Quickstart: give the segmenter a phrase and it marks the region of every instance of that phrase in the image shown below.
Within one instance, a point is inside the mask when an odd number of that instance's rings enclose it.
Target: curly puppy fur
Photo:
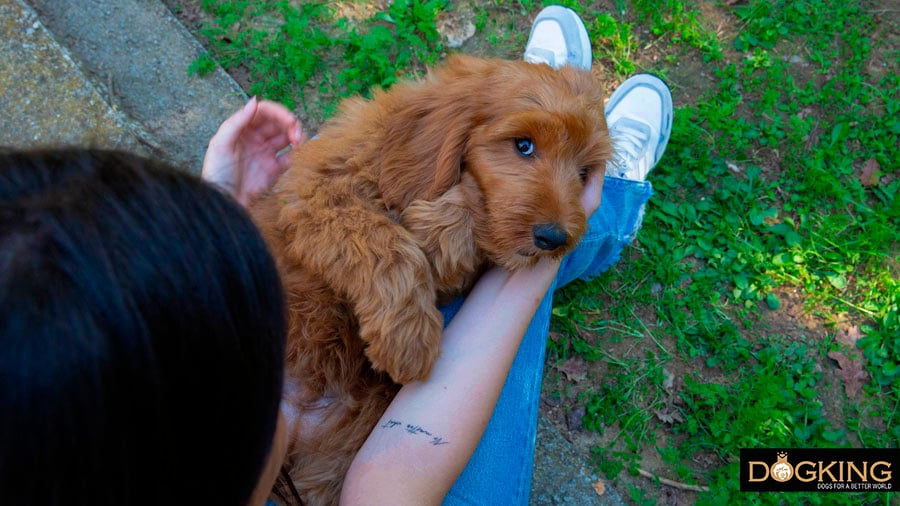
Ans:
[[[439,351],[443,321],[436,304],[466,291],[489,263],[516,270],[533,264],[541,257],[561,258],[576,245],[587,225],[580,198],[586,177],[603,168],[612,155],[600,89],[589,73],[567,67],[560,70],[523,62],[455,56],[420,81],[399,83],[388,92],[376,92],[371,100],[348,99],[316,138],[303,145],[294,155],[292,166],[272,192],[253,205],[252,212],[280,264],[289,305],[289,325],[286,402],[299,416],[301,426],[291,442],[285,466],[306,504],[336,504],[350,462],[402,384],[428,377]]]

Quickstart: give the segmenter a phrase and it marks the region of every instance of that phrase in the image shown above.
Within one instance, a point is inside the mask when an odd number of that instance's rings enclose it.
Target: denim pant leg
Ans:
[[[605,271],[619,259],[623,247],[633,239],[642,218],[644,205],[652,194],[651,184],[606,176],[604,184],[600,209],[589,219],[589,230],[577,248],[563,260],[559,274],[541,303],[525,334],[489,424],[472,458],[444,500],[445,505],[469,504],[474,505],[523,505],[529,503],[539,405],[547,338],[551,316],[553,291],[577,278],[589,279]],[[462,298],[441,309],[448,322],[462,304]]]

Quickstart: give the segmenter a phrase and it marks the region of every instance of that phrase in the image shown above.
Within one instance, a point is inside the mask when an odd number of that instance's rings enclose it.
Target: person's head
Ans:
[[[270,455],[281,395],[285,331],[283,295],[276,268],[264,242],[246,213],[228,197],[191,175],[133,155],[92,150],[59,150],[38,152],[0,152],[0,495],[4,504],[247,504]]]

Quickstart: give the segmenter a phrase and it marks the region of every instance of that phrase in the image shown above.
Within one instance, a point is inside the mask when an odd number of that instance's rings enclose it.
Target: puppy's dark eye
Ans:
[[[519,153],[524,156],[531,156],[534,152],[534,144],[532,140],[528,138],[515,138],[514,143],[516,148]]]

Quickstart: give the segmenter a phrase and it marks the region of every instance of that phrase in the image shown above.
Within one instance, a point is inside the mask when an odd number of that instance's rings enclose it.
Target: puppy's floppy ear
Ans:
[[[470,57],[452,56],[442,67],[433,71],[425,81],[396,89],[392,93],[397,99],[385,136],[382,163],[381,190],[386,206],[401,211],[414,199],[433,200],[448,190],[459,181],[466,146],[470,133],[480,120],[483,100],[478,89],[485,85],[478,77],[491,70],[483,62]]]

